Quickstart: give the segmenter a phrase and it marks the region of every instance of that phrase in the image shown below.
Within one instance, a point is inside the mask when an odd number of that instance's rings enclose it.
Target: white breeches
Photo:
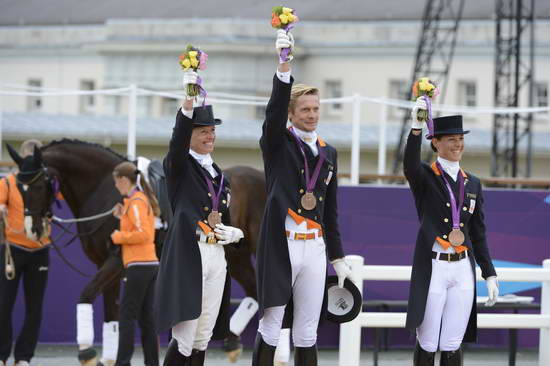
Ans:
[[[294,345],[298,347],[312,347],[316,342],[318,325],[324,296],[326,275],[326,251],[323,237],[310,240],[296,240],[288,239],[288,247],[292,273],[293,315],[292,336]],[[265,309],[264,314],[259,324],[259,330],[264,341],[271,346],[278,346],[279,338],[284,314],[285,306],[278,306]]]
[[[227,265],[223,246],[214,244],[199,243],[202,267],[202,309],[201,314],[198,319],[184,321],[177,324],[172,328],[172,337],[177,340],[179,352],[185,356],[189,356],[194,348],[202,351],[206,349],[211,338],[221,305],[227,272]]]
[[[442,351],[454,351],[460,347],[468,324],[473,304],[474,288],[474,279],[472,269],[468,257],[455,262],[449,262],[437,259],[432,259],[432,273],[423,321],[417,329],[417,338],[423,350],[434,353],[438,348]]]

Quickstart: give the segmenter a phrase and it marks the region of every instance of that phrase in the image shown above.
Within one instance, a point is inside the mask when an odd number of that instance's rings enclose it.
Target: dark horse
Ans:
[[[45,218],[51,216],[51,206],[55,199],[56,192],[60,191],[71,210],[75,218],[85,218],[109,211],[117,203],[123,199],[115,188],[112,173],[115,166],[127,158],[101,145],[75,140],[63,139],[51,143],[36,151],[33,156],[22,159],[15,150],[8,146],[9,153],[19,167],[20,175],[26,178],[18,183],[25,206],[25,216],[32,216],[32,231],[39,237],[43,236]],[[232,190],[231,217],[232,225],[241,228],[246,238],[239,249],[228,253],[228,266],[230,275],[242,286],[247,296],[256,299],[256,290],[255,271],[250,257],[255,253],[259,229],[266,199],[264,175],[260,171],[246,167],[235,167],[223,171],[230,180]],[[90,221],[78,222],[77,228],[84,253],[98,268],[97,272],[81,293],[78,304],[92,304],[98,295],[103,294],[104,302],[104,322],[118,321],[118,298],[123,267],[118,246],[111,242],[110,235],[118,226],[118,221],[111,214]],[[84,365],[95,361],[96,355],[92,348],[83,348],[80,344],[79,358]],[[226,343],[238,344],[238,337],[234,336]],[[104,339],[104,351],[106,346]]]

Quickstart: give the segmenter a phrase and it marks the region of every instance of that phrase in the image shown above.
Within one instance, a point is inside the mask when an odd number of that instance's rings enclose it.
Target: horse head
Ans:
[[[19,170],[16,176],[17,186],[23,199],[24,207],[24,227],[26,235],[29,239],[36,241],[48,236],[50,232],[50,228],[49,219],[52,215],[51,210],[51,205],[55,199],[55,194],[54,185],[57,181],[48,174],[48,170],[42,159],[41,149],[35,147],[33,154],[25,157],[20,156],[19,153],[8,144],[7,147],[9,154],[17,165]]]

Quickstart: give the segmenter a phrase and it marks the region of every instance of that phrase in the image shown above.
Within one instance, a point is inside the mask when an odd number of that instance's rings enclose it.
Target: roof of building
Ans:
[[[161,0],[96,0],[92,2],[69,0],[24,0],[0,0],[0,25],[45,25],[80,24],[101,24],[110,19],[171,18],[221,18],[268,19],[273,2],[262,0],[234,0],[230,2],[221,2],[217,0],[187,1]],[[421,19],[426,1],[416,0],[389,0],[379,1],[349,0],[335,2],[331,0],[287,0],[284,5],[296,8],[299,16],[303,19],[320,21],[329,20],[348,21]],[[492,19],[495,12],[495,1],[482,1],[466,0],[463,15],[464,19]],[[539,18],[550,18],[550,2],[538,0],[535,15]],[[460,0],[454,0],[457,5]]]
[[[128,121],[127,117],[75,115],[56,115],[46,114],[5,112],[3,116],[2,127],[3,138],[9,140],[21,140],[31,138],[38,138],[42,140],[51,140],[66,137],[99,142],[126,143],[128,127]],[[217,144],[222,147],[226,146],[257,147],[261,132],[261,120],[246,120],[232,119],[224,121],[217,129]],[[137,122],[136,135],[138,144],[166,145],[171,135],[174,122],[171,118],[160,119],[146,118],[139,118]],[[341,149],[350,149],[352,137],[352,128],[351,123],[321,122],[318,129],[319,134],[330,144]],[[473,131],[467,137],[467,144],[469,149],[488,152],[492,145],[492,130],[469,128],[467,120],[464,127]],[[360,133],[360,143],[362,148],[377,149],[379,140],[379,126],[373,123],[366,123],[361,126]],[[533,151],[546,154],[550,152],[550,132],[538,132],[533,134]],[[393,150],[396,144],[400,125],[390,122],[387,126],[387,145],[389,150]]]

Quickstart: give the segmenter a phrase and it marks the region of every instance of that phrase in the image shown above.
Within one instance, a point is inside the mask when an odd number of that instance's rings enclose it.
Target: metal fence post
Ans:
[[[359,316],[350,322],[344,323],[340,326],[339,366],[360,366],[361,339],[361,326],[359,317],[362,315],[360,313]],[[351,266],[352,272],[352,280],[356,285],[362,294],[363,282],[363,275],[364,258],[356,255],[351,255],[346,257],[346,261]]]
[[[130,85],[128,104],[128,124],[127,147],[127,156],[129,160],[134,160],[136,157],[136,135],[137,113],[137,86],[134,84]]]
[[[360,158],[360,129],[361,107],[361,100],[359,94],[354,94],[353,99],[352,130],[352,134],[351,157],[350,180],[352,185],[359,185]]]
[[[539,366],[543,366],[550,365],[550,328],[546,327],[544,328],[540,328],[539,347]],[[541,315],[550,316],[550,281],[548,279],[542,282],[541,299]],[[550,259],[545,259],[543,262],[543,268],[550,269]]]

